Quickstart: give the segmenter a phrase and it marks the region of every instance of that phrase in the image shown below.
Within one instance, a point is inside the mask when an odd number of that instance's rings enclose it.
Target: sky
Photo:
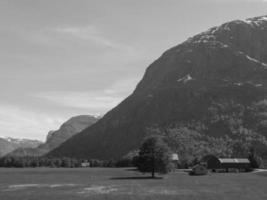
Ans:
[[[28,138],[32,139],[45,140],[48,131],[58,129],[61,124],[72,116],[88,114],[93,115],[103,115],[132,93],[136,85],[141,79],[147,67],[165,51],[192,36],[209,28],[231,20],[267,15],[267,0],[141,0],[0,0],[0,137]]]

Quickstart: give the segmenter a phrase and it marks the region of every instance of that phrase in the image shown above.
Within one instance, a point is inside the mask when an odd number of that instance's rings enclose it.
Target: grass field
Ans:
[[[162,179],[150,179],[136,171],[129,169],[96,168],[78,169],[52,169],[46,168],[28,169],[10,169],[0,168],[0,200],[60,200],[101,199],[124,200],[129,199],[138,200],[149,199],[153,200],[164,199],[173,199],[208,200],[212,199],[221,200],[247,200],[263,200],[267,199],[267,173],[263,172],[257,173],[212,173],[206,176],[190,176],[181,171],[174,172],[164,176]]]

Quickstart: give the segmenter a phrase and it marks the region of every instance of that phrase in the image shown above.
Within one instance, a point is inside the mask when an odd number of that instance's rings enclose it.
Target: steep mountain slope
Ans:
[[[7,155],[12,156],[41,156],[47,153],[57,147],[71,137],[76,134],[80,132],[84,129],[90,126],[95,123],[98,119],[98,118],[88,115],[83,115],[79,116],[73,117],[64,123],[62,125],[57,131],[51,131],[48,133],[46,142],[42,144],[35,148],[21,148],[17,149],[9,154]]]
[[[95,124],[68,140],[48,155],[53,156],[87,157],[105,159],[118,158],[130,151],[137,148],[145,135],[147,128],[154,126],[163,127],[175,125],[189,127],[211,137],[217,138],[227,135],[233,138],[240,137],[240,134],[245,134],[243,130],[247,130],[265,138],[267,127],[267,23],[267,17],[258,17],[244,21],[238,20],[226,23],[190,38],[183,43],[168,50],[158,59],[147,68],[145,75],[132,94]]]
[[[40,145],[41,143],[40,141],[34,140],[24,139],[6,138],[0,138],[0,157],[4,156],[9,153],[15,150],[15,149],[22,148],[34,148]]]

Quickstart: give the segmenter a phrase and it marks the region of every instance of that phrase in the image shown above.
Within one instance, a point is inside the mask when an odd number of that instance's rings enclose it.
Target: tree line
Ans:
[[[133,167],[132,160],[128,159],[121,159],[117,161],[113,160],[108,160],[88,159],[90,160],[82,159],[70,158],[66,157],[60,158],[38,157],[3,157],[1,158],[0,159],[0,167],[14,167],[18,168],[35,167],[41,167],[62,168],[75,168],[82,167],[82,163],[89,163],[89,167]]]

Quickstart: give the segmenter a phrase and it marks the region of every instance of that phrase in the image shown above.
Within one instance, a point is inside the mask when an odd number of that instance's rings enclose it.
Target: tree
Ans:
[[[151,136],[147,138],[146,138],[140,148],[137,164],[138,169],[142,172],[151,172],[152,178],[154,178],[156,172],[161,173],[168,173],[170,170],[171,165],[170,154],[170,150],[166,143],[163,141],[161,137],[157,136]]]
[[[255,149],[253,148],[251,148],[250,151],[248,158],[250,161],[252,169],[253,168],[260,168],[262,164],[262,158],[256,154]]]
[[[62,161],[62,167],[70,168],[71,166],[71,159],[67,157],[64,157]]]

